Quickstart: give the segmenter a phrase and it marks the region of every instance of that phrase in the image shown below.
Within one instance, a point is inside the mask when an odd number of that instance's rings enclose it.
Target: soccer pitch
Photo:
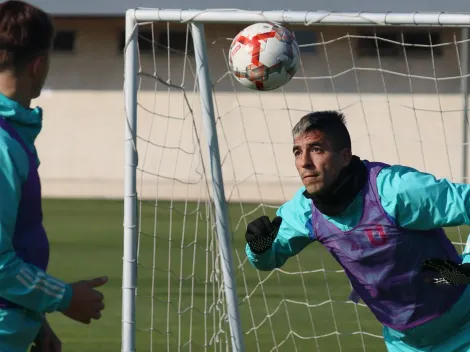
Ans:
[[[262,352],[269,351],[274,347],[273,338],[278,345],[287,336],[287,340],[278,351],[339,351],[339,343],[345,352],[363,351],[363,342],[369,351],[385,351],[382,340],[372,336],[347,333],[361,330],[371,334],[381,335],[381,328],[366,308],[344,303],[324,304],[310,309],[310,315],[306,306],[282,301],[282,298],[314,305],[329,299],[336,301],[345,301],[349,294],[349,285],[342,273],[320,272],[298,275],[273,275],[260,289],[258,273],[263,278],[270,273],[258,272],[247,263],[237,266],[245,275],[237,275],[238,293],[241,300],[249,293],[252,316],[258,325],[266,316],[267,308],[271,313],[280,305],[288,305],[288,309],[281,309],[257,329],[246,336],[247,352],[257,351],[256,343]],[[122,266],[123,208],[122,201],[45,199],[43,203],[45,222],[51,244],[50,273],[64,280],[71,281],[105,275],[109,275],[109,283],[102,289],[107,299],[103,319],[88,326],[76,323],[56,313],[49,316],[51,324],[63,342],[65,352],[83,351],[94,352],[120,351]],[[147,203],[142,210],[142,231],[148,235],[142,237],[140,245],[140,259],[143,266],[138,273],[139,297],[137,304],[137,327],[142,330],[150,328],[151,320],[150,297],[152,282],[152,262],[155,237],[156,245],[155,282],[153,351],[166,351],[168,336],[171,351],[178,351],[178,340],[182,351],[203,351],[205,298],[204,283],[199,279],[204,278],[206,267],[205,227],[198,226],[197,247],[191,245],[195,235],[196,213],[192,213],[190,208],[184,209],[182,204],[173,204],[170,212],[168,203],[163,202],[159,208],[157,230],[154,235],[154,203]],[[288,271],[316,269],[338,270],[338,266],[319,245],[314,244],[296,258],[292,258],[284,267]],[[244,260],[244,224],[234,232],[234,245],[240,257],[235,255],[235,261]],[[137,337],[138,351],[150,351],[150,331],[139,331]],[[242,302],[241,311],[244,331],[254,328],[247,302]],[[289,336],[290,331],[305,337],[329,335],[318,339],[295,339],[295,344]],[[457,242],[469,232],[465,229],[461,234],[456,230],[450,231],[451,239]],[[234,205],[230,210],[232,219],[236,221],[240,218],[240,206]],[[167,308],[170,312],[169,333],[165,333],[167,322]],[[172,239],[170,247],[167,237],[170,227]],[[212,334],[212,315],[210,318],[209,334]],[[187,344],[190,334],[195,344]],[[169,296],[172,304],[168,306],[165,302]],[[182,216],[183,211],[195,215]],[[196,280],[187,279],[193,273]],[[169,261],[172,275],[167,271]],[[357,315],[361,319],[359,328]],[[188,238],[182,238],[183,231]],[[338,336],[335,331],[344,333]],[[183,253],[184,262],[180,261]]]

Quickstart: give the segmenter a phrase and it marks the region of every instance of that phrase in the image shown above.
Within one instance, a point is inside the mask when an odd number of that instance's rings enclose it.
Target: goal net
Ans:
[[[137,9],[128,11],[126,23],[124,94],[126,106],[125,145],[125,203],[124,226],[122,351],[161,351],[385,351],[380,325],[364,304],[349,301],[351,287],[341,268],[319,243],[313,243],[279,269],[268,272],[257,271],[246,259],[244,236],[247,224],[262,214],[273,216],[280,204],[289,200],[301,185],[292,156],[292,128],[305,113],[320,110],[340,110],[345,114],[353,145],[353,153],[364,159],[403,164],[458,182],[466,182],[467,109],[465,100],[467,71],[467,31],[458,27],[470,21],[466,15],[415,14],[338,14],[315,12],[254,12],[234,10],[212,10],[198,11]],[[232,38],[249,23],[279,22],[294,32],[301,48],[301,67],[291,82],[277,90],[266,92],[248,90],[237,82],[229,71],[227,55]],[[446,230],[460,252],[468,232],[466,228],[451,228]]]

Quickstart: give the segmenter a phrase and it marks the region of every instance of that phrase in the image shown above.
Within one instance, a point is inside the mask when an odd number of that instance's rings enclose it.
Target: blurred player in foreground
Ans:
[[[95,288],[107,283],[105,277],[68,284],[45,273],[49,259],[49,243],[42,224],[41,193],[38,171],[39,162],[34,142],[42,127],[42,109],[30,107],[31,100],[38,97],[48,74],[54,31],[50,16],[41,10],[22,1],[7,1],[0,4],[0,229],[0,351],[25,352],[35,341],[32,351],[51,352],[61,352],[61,343],[47,322],[45,314],[58,311],[72,319],[84,323],[90,323],[91,319],[99,319],[103,308],[103,295]]]
[[[322,111],[305,115],[293,129],[295,164],[304,186],[287,202],[278,209],[277,215],[272,221],[265,216],[257,219],[248,225],[246,235],[246,253],[253,266],[260,270],[272,270],[280,267],[291,257],[303,250],[308,244],[317,241],[326,247],[344,269],[354,289],[350,299],[362,299],[383,326],[385,344],[390,352],[431,351],[435,352],[470,351],[470,288],[466,284],[470,282],[470,271],[464,263],[470,261],[469,248],[465,249],[461,258],[441,227],[470,224],[470,185],[452,183],[401,165],[390,165],[362,160],[352,154],[350,137],[342,114],[334,111]]]

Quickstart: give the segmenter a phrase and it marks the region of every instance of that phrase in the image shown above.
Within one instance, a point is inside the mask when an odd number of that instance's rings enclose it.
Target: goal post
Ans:
[[[135,351],[135,307],[137,279],[137,197],[137,176],[136,171],[138,159],[137,154],[137,137],[136,133],[137,121],[137,92],[138,52],[136,19],[127,12],[125,23],[125,32],[127,44],[125,48],[124,91],[125,105],[124,150],[124,183],[123,256],[122,297],[122,351]]]
[[[206,50],[204,25],[199,23],[195,23],[190,26],[195,50],[196,72],[200,94],[204,131],[208,144],[210,164],[210,172],[212,180],[213,194],[217,235],[221,256],[220,260],[222,269],[227,305],[229,325],[230,327],[233,351],[245,351],[240,316],[238,308],[238,300],[235,279],[235,273],[232,255],[231,240],[228,209],[226,205],[226,201],[217,133],[214,106],[212,98],[212,82],[210,78],[208,63],[208,56]]]
[[[306,341],[318,351],[347,350],[343,336],[359,336],[358,350],[368,351],[366,337],[380,338],[380,333],[360,309],[362,304],[353,304],[342,294],[349,289],[347,281],[332,280],[329,275],[344,275],[319,251],[313,268],[307,257],[291,259],[294,264],[286,268],[263,274],[247,264],[240,238],[248,220],[255,215],[272,214],[279,205],[289,199],[298,185],[294,176],[283,171],[292,168],[284,152],[289,149],[289,130],[303,112],[326,107],[343,111],[354,110],[353,133],[359,136],[353,143],[371,159],[384,157],[381,161],[400,162],[431,172],[438,166],[431,160],[430,131],[422,132],[427,112],[441,129],[439,144],[445,151],[436,153],[445,169],[441,175],[462,182],[468,182],[468,30],[470,15],[443,13],[340,13],[316,11],[250,11],[231,9],[210,9],[202,10],[137,8],[126,11],[124,58],[124,192],[122,306],[122,352],[130,352],[145,349],[163,351],[198,349],[216,351],[279,351],[286,347],[297,351],[298,341]],[[272,22],[287,26],[332,28],[345,27],[374,27],[373,34],[353,34],[340,32],[335,39],[322,37],[314,43],[303,43],[303,47],[316,46],[324,50],[323,72],[301,68],[293,80],[304,82],[305,91],[301,92],[282,87],[272,94],[249,91],[232,82],[233,92],[216,90],[220,81],[230,79],[230,72],[213,77],[210,63],[220,59],[208,54],[207,47],[217,40],[228,40],[225,32],[210,42],[206,37],[206,26],[217,24],[236,25],[230,35],[237,35],[236,29],[255,22]],[[393,40],[374,31],[384,28],[451,28],[454,32],[441,43],[429,43],[408,44],[402,34]],[[359,38],[373,41],[377,64],[362,67],[356,63],[351,42]],[[344,39],[349,67],[334,73],[326,46]],[[379,41],[399,46],[405,70],[383,66]],[[358,72],[376,72],[384,92],[365,98]],[[424,48],[430,72],[415,74],[410,66],[407,50],[413,47]],[[436,73],[434,50],[441,47],[453,52],[452,74]],[[379,122],[392,131],[385,139],[391,153],[374,151],[383,136],[374,134],[378,127],[371,120],[377,111],[388,116]],[[435,85],[435,93],[429,93],[429,87],[419,88],[439,101],[430,106],[413,91],[415,78]],[[409,80],[409,91],[392,96],[393,86],[385,82],[387,74]],[[323,276],[325,290],[314,294],[322,299],[312,299],[308,282],[312,275]],[[353,93],[337,84],[338,77],[349,72],[356,88]],[[330,83],[322,97],[318,98],[309,81]],[[452,234],[453,243],[462,246],[465,229],[457,229]],[[266,128],[266,141],[258,140],[248,129],[258,130]],[[457,93],[453,85],[443,93],[438,85],[458,81]],[[404,110],[409,111],[410,121],[395,121]],[[345,320],[343,310],[357,320],[353,326]],[[396,130],[399,125],[413,125],[412,132]],[[138,343],[138,332],[149,334],[146,342]],[[169,33],[175,27],[185,35],[172,37]],[[238,159],[233,155],[241,148],[246,159]],[[410,143],[402,148],[396,143],[401,137]],[[263,171],[257,170],[256,160],[264,160]],[[309,57],[301,66],[316,65]],[[173,41],[184,44],[176,50],[172,46]],[[320,344],[320,339],[330,339],[327,345]],[[230,42],[225,41],[225,57]],[[342,288],[341,294],[335,291],[340,284]],[[252,173],[243,171],[244,167],[252,169]],[[175,62],[171,57],[181,55]]]

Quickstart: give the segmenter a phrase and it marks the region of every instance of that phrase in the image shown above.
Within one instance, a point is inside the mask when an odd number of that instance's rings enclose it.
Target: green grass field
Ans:
[[[153,203],[146,203],[142,210],[142,236],[140,244],[139,296],[137,305],[138,351],[150,351],[150,342],[152,337],[153,351],[178,351],[178,345],[185,351],[202,351],[216,331],[220,331],[219,323],[228,334],[227,324],[220,320],[220,309],[225,308],[213,288],[214,282],[207,274],[212,272],[210,244],[206,241],[210,232],[204,209],[196,212],[196,205],[171,204],[164,202],[157,207],[157,227],[154,226],[155,208]],[[243,329],[248,332],[254,325],[259,327],[246,334],[247,351],[268,351],[286,339],[278,351],[338,351],[340,343],[343,351],[363,351],[363,339],[368,351],[384,351],[382,340],[372,336],[349,333],[361,330],[371,334],[380,335],[380,327],[366,308],[344,303],[325,304],[311,308],[294,302],[320,304],[326,300],[345,301],[349,293],[349,286],[343,274],[331,272],[311,272],[300,275],[293,275],[258,272],[245,261],[243,227],[242,223],[234,232],[235,260],[237,264],[237,283],[240,300]],[[51,256],[50,273],[62,279],[70,281],[104,275],[109,275],[109,282],[103,289],[106,299],[106,309],[102,320],[85,326],[69,320],[57,313],[50,316],[51,323],[63,342],[65,352],[120,351],[123,208],[121,201],[77,200],[45,200],[43,204],[45,220],[51,243]],[[323,266],[329,270],[337,270],[338,266],[319,245],[312,245],[299,256],[290,260],[283,269],[290,272],[319,269]],[[234,229],[242,212],[239,205],[229,208]],[[229,335],[221,334],[217,346],[223,346]],[[450,235],[453,240],[460,241],[458,230],[451,230]],[[329,335],[315,339],[294,338],[295,335],[306,337]],[[272,276],[261,285],[257,284],[268,275]],[[246,206],[242,213],[247,213],[254,206]],[[152,272],[155,272],[155,281],[152,287]],[[260,214],[255,211],[250,218]],[[271,318],[266,319],[268,310]],[[338,336],[335,331],[343,333]]]

